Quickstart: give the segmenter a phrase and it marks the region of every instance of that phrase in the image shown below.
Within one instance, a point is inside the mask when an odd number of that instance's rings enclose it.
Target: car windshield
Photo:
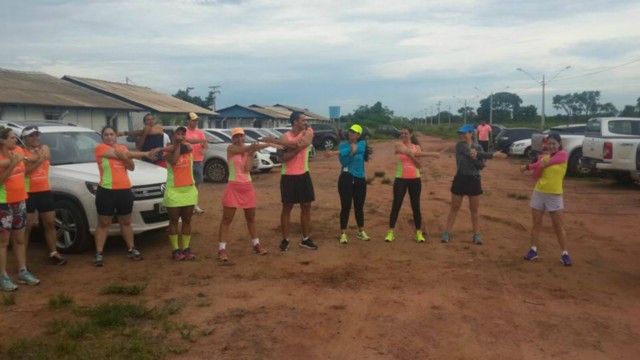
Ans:
[[[41,142],[50,148],[51,157],[50,164],[54,166],[59,165],[87,163],[91,163],[96,161],[95,154],[95,148],[102,143],[100,135],[94,132],[57,132],[53,133],[41,133]]]

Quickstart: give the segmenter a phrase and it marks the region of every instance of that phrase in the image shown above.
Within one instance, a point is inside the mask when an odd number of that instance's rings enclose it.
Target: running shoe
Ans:
[[[204,213],[204,210],[202,209],[197,205],[195,205],[194,208],[193,213],[196,214],[200,214]]]
[[[138,249],[134,247],[128,251],[128,257],[133,260],[136,261],[142,260],[144,259],[142,254],[141,253]]]
[[[64,265],[68,262],[66,260],[60,253],[56,252],[55,252],[55,254],[49,257],[49,263],[52,265]]]
[[[190,248],[187,248],[183,250],[182,253],[186,260],[195,260],[196,256],[191,252]]]
[[[171,256],[173,260],[177,261],[181,261],[185,259],[185,257],[181,249],[176,249],[172,251]]]
[[[342,233],[339,240],[340,244],[346,244],[348,243],[348,239],[346,233]]]
[[[358,232],[356,237],[361,240],[365,241],[369,241],[370,239],[370,238],[367,233],[363,230],[363,231]]]
[[[281,251],[287,251],[289,246],[289,241],[287,239],[283,239],[279,247]]]
[[[537,250],[531,249],[530,249],[528,253],[524,256],[524,259],[530,261],[534,260],[538,257],[538,253]]]
[[[100,267],[104,266],[104,258],[102,253],[100,252],[101,253],[96,253],[94,263],[96,267]]]
[[[253,246],[253,251],[257,254],[261,255],[265,255],[269,252],[259,243],[258,243]]]
[[[18,287],[12,280],[9,276],[5,275],[1,275],[0,280],[0,286],[1,290],[6,291],[15,291]]]
[[[450,234],[446,231],[442,233],[440,238],[442,243],[448,243],[450,240]]]
[[[481,238],[479,233],[474,233],[473,236],[472,240],[474,244],[478,245],[482,245],[483,243],[482,239]]]
[[[318,248],[318,246],[314,244],[310,237],[305,240],[301,240],[300,244],[299,245],[304,248],[306,248],[312,250],[317,250]]]
[[[23,270],[19,271],[17,278],[19,283],[24,284],[26,284],[32,286],[38,285],[41,281],[38,279],[31,273],[26,269]]]
[[[572,263],[570,258],[568,254],[563,254],[561,257],[561,261],[564,266],[572,266]]]
[[[424,236],[422,231],[421,230],[417,230],[416,232],[415,239],[417,242],[425,242],[426,240]]]
[[[390,229],[385,237],[384,241],[387,242],[391,242],[395,240],[394,231]]]
[[[219,260],[224,262],[228,261],[228,257],[226,251],[226,249],[220,249],[218,252],[218,258]]]

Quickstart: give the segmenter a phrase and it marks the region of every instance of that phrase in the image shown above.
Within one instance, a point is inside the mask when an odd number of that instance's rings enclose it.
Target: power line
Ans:
[[[585,77],[594,75],[609,71],[635,63],[640,62],[640,58],[636,59],[628,62],[603,69],[580,75],[578,75],[570,77],[562,77],[555,80],[557,81],[569,80],[573,79]]]

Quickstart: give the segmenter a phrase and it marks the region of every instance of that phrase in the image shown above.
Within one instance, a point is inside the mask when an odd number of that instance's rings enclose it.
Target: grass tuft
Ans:
[[[4,294],[2,298],[1,302],[3,306],[12,306],[16,304],[16,294],[15,292],[13,293]]]
[[[375,178],[376,177],[370,177],[366,178],[366,183],[367,185],[371,185],[373,182]]]
[[[147,284],[135,285],[113,284],[101,290],[101,294],[104,295],[114,294],[117,295],[124,295],[133,296],[138,295],[147,288]]]
[[[510,198],[514,198],[518,200],[528,200],[529,198],[529,196],[525,194],[513,193],[509,193],[506,195]]]
[[[391,184],[392,182],[390,178],[385,177],[381,182],[383,184]]]
[[[374,177],[385,177],[386,173],[383,171],[378,171],[374,172]]]
[[[74,304],[74,300],[72,296],[64,293],[53,294],[49,299],[49,304],[48,302],[49,309],[54,310],[58,310],[71,308]]]

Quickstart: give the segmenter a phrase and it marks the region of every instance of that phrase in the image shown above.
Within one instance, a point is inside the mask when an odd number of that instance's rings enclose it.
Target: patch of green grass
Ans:
[[[386,178],[386,177],[380,182],[383,184],[391,184],[392,182],[390,178]]]
[[[178,312],[184,305],[171,300],[159,308],[152,308],[145,305],[120,302],[110,303],[83,308],[77,308],[72,312],[65,314],[65,318],[52,320],[47,323],[44,332],[31,338],[18,339],[6,348],[0,350],[0,358],[5,359],[125,359],[162,359],[170,353],[180,354],[190,351],[190,346],[176,346],[166,341],[166,336],[173,331],[179,331],[181,338],[192,342],[196,336],[207,336],[213,333],[214,327],[198,332],[195,325],[184,323],[175,326],[167,317]],[[69,301],[56,301],[54,303],[70,304]]]
[[[146,289],[147,285],[148,284],[132,285],[116,284],[112,284],[105,288],[100,292],[103,295],[114,294],[119,295],[123,295],[134,296],[139,294]]]
[[[378,171],[374,172],[374,177],[384,177],[386,173],[383,171]]]
[[[3,306],[12,306],[16,304],[16,293],[14,292],[12,293],[8,293],[3,295],[1,302]]]
[[[528,200],[529,198],[529,196],[525,194],[513,193],[509,193],[506,195],[510,198],[514,198],[518,200]]]
[[[375,178],[376,177],[370,177],[366,178],[366,183],[367,185],[371,185],[373,182]]]
[[[49,309],[53,310],[57,310],[66,309],[73,307],[74,303],[73,297],[67,294],[63,293],[53,294],[49,299],[49,304],[48,302]]]

